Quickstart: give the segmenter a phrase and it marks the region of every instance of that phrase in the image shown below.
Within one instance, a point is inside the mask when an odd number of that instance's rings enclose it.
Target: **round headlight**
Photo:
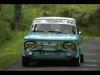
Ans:
[[[67,49],[75,49],[75,45],[76,44],[72,43],[65,42],[63,45],[64,48]]]
[[[25,47],[28,49],[32,49],[36,47],[36,42],[25,42]]]

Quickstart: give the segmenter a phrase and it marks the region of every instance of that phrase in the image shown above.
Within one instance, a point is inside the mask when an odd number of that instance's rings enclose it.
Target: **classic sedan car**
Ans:
[[[82,38],[81,33],[78,28],[76,24],[76,19],[72,18],[64,17],[41,17],[34,19],[31,26],[29,33],[29,34],[24,37],[24,48],[22,54],[22,65],[25,67],[29,66],[31,62],[39,62],[46,61],[50,62],[55,61],[63,61],[67,62],[69,61],[73,63],[74,65],[79,66],[80,66],[81,63],[84,62],[84,54],[82,44]]]

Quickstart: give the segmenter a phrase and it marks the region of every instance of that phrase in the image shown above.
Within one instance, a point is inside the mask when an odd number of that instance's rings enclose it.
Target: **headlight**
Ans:
[[[63,44],[63,47],[66,49],[70,49],[75,50],[75,43],[64,42],[66,43]]]
[[[57,43],[55,47],[57,48],[55,49],[61,50],[59,49],[63,49],[63,44],[61,43]]]
[[[32,49],[36,47],[36,42],[25,42],[24,46],[26,47],[24,48],[31,49]]]
[[[28,55],[32,55],[32,49],[27,49],[27,51]]]

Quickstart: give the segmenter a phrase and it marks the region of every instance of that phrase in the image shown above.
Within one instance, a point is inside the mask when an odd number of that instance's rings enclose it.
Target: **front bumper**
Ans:
[[[48,59],[42,58],[44,59],[40,58],[33,58],[22,56],[22,59],[29,60],[31,62],[66,62],[64,61],[68,62],[76,60],[77,58],[65,59]]]
[[[74,54],[76,55],[71,55],[65,54],[67,55],[63,54],[54,56],[50,56],[46,55],[46,56],[39,54],[39,51],[35,52],[33,52],[32,55],[27,55],[27,52],[25,55],[24,51],[22,56],[30,59],[30,60],[34,60],[38,61],[36,60],[45,61],[43,60],[50,61],[48,60],[52,61],[50,60],[58,61],[69,60],[74,59],[78,57],[79,57],[79,53]],[[64,51],[64,53],[65,53],[65,52]]]

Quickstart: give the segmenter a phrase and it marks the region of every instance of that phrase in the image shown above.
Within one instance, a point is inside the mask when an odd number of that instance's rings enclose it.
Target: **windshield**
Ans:
[[[75,27],[76,26],[62,24],[36,24],[34,30],[31,31],[33,32],[37,32],[50,33],[58,33],[71,34],[76,34]]]

